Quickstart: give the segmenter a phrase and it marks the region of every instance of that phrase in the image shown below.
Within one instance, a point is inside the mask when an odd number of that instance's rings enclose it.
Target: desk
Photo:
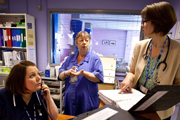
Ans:
[[[60,114],[58,114],[58,116],[57,120],[64,120],[75,117],[75,116],[66,115]],[[105,105],[102,101],[101,101],[99,105],[99,108]]]
[[[73,116],[68,115],[58,114],[58,116],[57,120],[64,120],[75,117]]]
[[[138,115],[143,117],[146,118],[153,120],[161,120],[157,113],[156,112],[154,113],[138,113]],[[99,107],[101,107],[105,105],[101,100]]]
[[[141,117],[147,118],[151,120],[161,120],[157,113],[156,112],[154,113],[138,113],[139,116],[143,116]],[[74,116],[66,115],[58,114],[58,116],[57,120],[65,120],[71,118],[75,117]],[[99,108],[105,105],[102,101],[101,101],[99,105]]]

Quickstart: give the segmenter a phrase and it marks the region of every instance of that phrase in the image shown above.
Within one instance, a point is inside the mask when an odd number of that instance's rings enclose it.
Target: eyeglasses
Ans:
[[[144,23],[149,21],[151,20],[142,20],[142,24],[144,25]]]

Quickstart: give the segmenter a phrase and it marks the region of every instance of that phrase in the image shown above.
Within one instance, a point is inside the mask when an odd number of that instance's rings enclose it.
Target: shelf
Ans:
[[[126,76],[126,73],[124,72],[117,72],[116,71],[115,76]]]
[[[23,52],[20,54],[23,54],[22,60],[24,60],[24,55],[26,59],[26,60],[30,61],[36,64],[37,63],[36,58],[36,41],[35,24],[35,18],[32,16],[25,13],[16,14],[12,13],[11,14],[7,13],[8,14],[0,14],[0,23],[7,24],[3,26],[1,24],[0,28],[1,30],[3,29],[3,37],[6,38],[7,44],[9,44],[5,46],[7,47],[2,46],[0,48],[1,51],[4,52],[3,50],[7,50],[12,51],[14,50],[18,52]],[[7,46],[11,46],[10,43],[11,42],[12,42],[12,46],[14,45],[19,46],[19,44],[15,44],[13,41],[13,37],[15,37],[15,35],[17,39],[17,35],[18,37],[18,41],[20,41],[24,43],[22,44],[27,46],[25,47],[8,47]],[[19,23],[23,21],[24,23],[25,24],[20,24],[15,27],[11,27],[10,23],[6,23],[10,21],[14,23],[20,22]],[[28,26],[29,24],[30,28],[29,30]],[[9,39],[10,38],[12,39]]]
[[[60,99],[60,95],[55,94],[51,94],[52,99],[57,100],[59,101]]]
[[[58,81],[57,77],[53,76],[55,77],[45,77],[44,75],[40,77],[42,78],[40,79],[47,80],[52,80],[55,81],[53,80]]]
[[[8,73],[0,72],[1,77],[3,75],[4,76],[8,76],[10,74]]]
[[[116,67],[116,72],[124,72],[124,73],[128,71],[125,69],[117,69]]]
[[[0,29],[6,29],[4,28],[15,29],[26,29],[25,25],[24,27],[0,27]]]
[[[26,47],[8,47],[0,46],[0,50],[14,50],[26,52]]]
[[[16,13],[10,14],[12,13],[8,13],[4,14],[1,14],[1,17],[4,18],[24,18],[26,14],[25,13],[23,14],[19,13],[21,14],[14,14]]]

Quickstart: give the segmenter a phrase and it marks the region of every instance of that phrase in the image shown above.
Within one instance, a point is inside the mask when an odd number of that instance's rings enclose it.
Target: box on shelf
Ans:
[[[0,23],[0,27],[3,27],[3,23]]]
[[[1,66],[0,67],[0,72],[3,73],[10,73],[11,69],[11,67]]]
[[[49,62],[48,64],[45,71],[45,77],[51,77],[55,76],[55,69],[49,66]]]
[[[25,27],[25,22],[16,22],[17,27]]]
[[[6,73],[10,73],[11,69],[10,67],[6,67],[8,68],[3,68],[3,72]]]
[[[48,68],[50,69],[46,69],[45,72],[45,77],[51,77],[55,76],[55,74],[54,70],[55,72],[54,68]]]

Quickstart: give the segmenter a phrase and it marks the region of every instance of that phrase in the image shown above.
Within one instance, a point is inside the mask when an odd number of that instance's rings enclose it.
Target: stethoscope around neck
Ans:
[[[166,59],[168,55],[170,46],[170,39],[167,35],[168,39],[168,48],[165,59],[162,61],[158,63],[157,68],[157,70],[161,63],[162,65],[162,63],[165,64],[165,66],[163,70],[164,71],[165,70],[167,66]],[[146,53],[144,54],[143,55],[144,60],[147,60],[148,58],[148,50],[150,45],[152,41],[153,40],[151,40],[148,45],[147,50],[146,48]],[[161,57],[161,55],[159,55],[158,58],[159,60]]]

